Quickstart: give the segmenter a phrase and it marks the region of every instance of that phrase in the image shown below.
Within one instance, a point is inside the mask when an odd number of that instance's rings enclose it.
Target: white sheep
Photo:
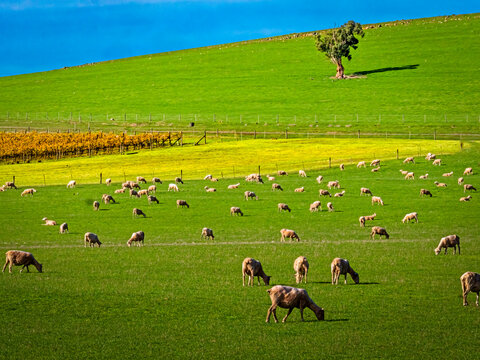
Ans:
[[[254,182],[263,183],[263,180],[260,174],[256,174],[255,173],[248,175],[245,177],[245,181],[250,182]]]
[[[468,271],[461,276],[460,280],[461,280],[463,300],[463,306],[468,306],[467,297],[468,293],[472,292],[476,294],[476,306],[479,306],[480,281],[480,274],[478,273]]]
[[[441,159],[435,159],[432,164],[435,166],[441,166]]]
[[[445,177],[449,177],[453,175],[453,171],[452,171],[448,173],[443,173],[442,176]]]
[[[320,201],[316,201],[311,204],[310,205],[310,209],[309,207],[310,212],[318,212],[319,207],[321,212],[322,209],[321,207],[321,203]]]
[[[249,191],[245,191],[244,194],[245,200],[249,200],[250,198],[258,200],[258,196],[253,192]]]
[[[21,194],[22,197],[28,195],[34,196],[32,195],[37,191],[33,188],[27,188],[29,189],[25,189]]]
[[[302,282],[303,279],[306,284],[307,282],[307,276],[309,268],[309,264],[307,258],[303,256],[299,256],[294,262],[293,266],[296,273],[295,274],[296,282],[297,284]]]
[[[405,179],[406,180],[410,180],[408,179],[414,180],[414,172],[408,172],[405,176],[404,180]]]
[[[406,175],[410,172],[405,170],[400,169],[399,171],[400,171],[402,175]]]
[[[238,216],[238,215],[243,216],[243,213],[239,207],[231,207],[230,210],[230,215],[233,216],[233,215]]]
[[[42,224],[48,226],[53,226],[57,225],[56,221],[52,220],[50,220],[46,217],[42,218],[42,221],[45,221],[45,224]]]
[[[419,179],[423,180],[427,180],[429,175],[427,172],[425,175],[423,175],[419,176]]]
[[[434,160],[436,157],[436,155],[431,153],[428,153],[425,159],[429,161],[432,160]]]
[[[249,276],[247,286],[254,286],[254,277],[257,276],[258,285],[260,285],[260,278],[261,276],[265,284],[265,285],[269,285],[270,280],[272,276],[267,276],[263,270],[262,266],[260,262],[252,258],[245,258],[242,263],[242,268],[243,286],[245,286],[245,276]]]
[[[184,200],[176,200],[177,208],[179,207],[183,207],[187,206],[185,207],[189,208],[189,204]]]
[[[66,187],[69,188],[75,188],[76,184],[76,181],[74,180],[70,180],[72,181],[69,181]]]
[[[112,182],[111,178],[107,178],[105,182],[107,186],[110,186]]]
[[[406,214],[402,220],[402,223],[404,223],[408,222],[412,220],[415,220],[417,224],[418,222],[418,216],[417,212],[414,212]]]
[[[304,187],[302,187],[294,189],[294,192],[304,192],[305,188],[304,190]]]
[[[283,191],[283,189],[280,184],[274,183],[272,185],[272,191],[277,190]]]
[[[366,167],[366,165],[365,161],[360,161],[359,163],[358,161],[357,168],[363,167]]]
[[[464,181],[464,178],[463,177],[459,177],[457,181],[458,186],[459,185],[462,185]]]
[[[84,236],[84,247],[87,247],[87,244],[88,242],[90,247],[95,247],[95,244],[98,244],[98,247],[100,247],[102,243],[99,240],[97,235],[93,233],[89,232],[86,232]]]
[[[344,164],[342,162],[339,166],[339,167],[342,172],[345,168]]]
[[[205,180],[211,180],[212,179],[212,175],[210,174],[209,174],[205,176],[204,179]]]
[[[473,169],[472,167],[468,167],[464,170],[463,175],[465,176],[472,175],[473,173]]]
[[[437,181],[435,181],[434,184],[438,187],[447,187],[447,184],[445,183],[441,183]]]
[[[385,228],[377,226],[373,226],[375,227],[372,227],[371,234],[372,239],[374,239],[375,235],[378,234],[381,239],[381,237],[382,235],[386,237],[386,239],[389,239],[389,235],[386,230]]]
[[[371,169],[371,172],[378,172],[381,168],[380,167],[376,167],[376,168]]]
[[[340,258],[334,258],[331,263],[331,267],[332,283],[334,285],[338,285],[339,276],[343,274],[345,278],[344,283],[347,284],[347,274],[349,274],[357,285],[359,282],[359,275],[353,269],[350,265],[348,260]]]
[[[365,226],[366,221],[373,221],[375,219],[376,215],[376,213],[373,213],[375,214],[364,216],[360,216],[359,219],[360,226],[363,227]]]
[[[98,201],[94,201],[93,203],[93,207],[94,211],[98,211],[99,209],[100,203]]]
[[[209,228],[205,227],[202,229],[201,238],[202,239],[209,239],[214,240],[213,230]]]
[[[376,196],[372,196],[371,201],[372,205],[377,204],[379,204],[383,206],[384,204],[383,200],[380,197]]]
[[[166,191],[171,191],[178,192],[179,190],[178,186],[176,184],[172,183],[170,183],[168,187],[168,190]]]
[[[319,190],[319,195],[322,196],[327,196],[331,197],[331,195],[328,190],[320,189]]]
[[[284,242],[285,240],[285,238],[289,238],[293,240],[296,239],[298,243],[300,240],[298,236],[294,230],[286,229],[282,229],[280,230],[281,236],[281,241]]]
[[[403,162],[404,164],[409,163],[415,163],[414,157],[407,157]]]
[[[334,197],[343,197],[345,194],[345,190],[343,190],[343,191],[339,193],[335,193]]]
[[[432,197],[432,193],[429,190],[425,189],[421,189],[420,192],[420,196],[424,197],[422,196],[426,195]]]
[[[143,231],[139,231],[132,233],[132,234],[130,238],[127,242],[127,246],[130,248],[133,242],[137,243],[137,246],[140,247],[143,245],[144,245],[144,238],[145,236]]]
[[[305,171],[303,170],[299,170],[299,176],[302,177],[307,177],[307,175]]]
[[[328,188],[330,189],[335,188],[339,189],[340,187],[339,181],[337,180],[333,181],[329,181],[327,185]]]
[[[125,188],[121,188],[123,189],[117,189],[113,192],[116,194],[123,193],[125,192]]]
[[[28,252],[15,250],[10,250],[5,253],[6,257],[6,261],[4,266],[2,272],[4,272],[8,264],[9,267],[9,273],[12,273],[12,269],[13,265],[18,266],[23,266],[20,272],[24,272],[23,271],[25,267],[29,273],[29,266],[31,265],[35,266],[39,273],[43,273],[43,266],[34,258],[33,254]]]
[[[469,184],[465,184],[464,187],[464,193],[468,190],[472,190],[476,191],[477,190],[473,185]]]
[[[327,208],[329,212],[333,212],[334,210],[333,204],[330,202],[327,203]]]
[[[156,189],[157,191],[156,185],[151,185],[148,187],[148,191],[149,193],[152,192],[156,193]]]
[[[68,225],[67,223],[63,223],[60,225],[59,232],[63,234],[64,233],[65,233],[69,232]]]
[[[456,248],[458,245],[458,252],[460,256],[460,237],[454,234],[441,238],[441,239],[438,246],[436,247],[434,251],[436,256],[437,255],[441,252],[441,249],[445,248],[445,253],[444,251],[445,256],[447,254],[447,250],[449,247],[453,247],[453,254],[456,254]]]
[[[283,211],[286,211],[291,212],[291,210],[287,204],[283,203],[278,203],[277,208],[278,206],[278,210],[279,212]]]
[[[323,176],[321,175],[319,175],[316,179],[317,183],[320,184],[321,184],[323,180]]]
[[[145,178],[141,176],[137,176],[136,180],[138,184],[139,183],[143,183],[146,184],[147,182]]]
[[[17,189],[16,184],[15,186],[14,182],[11,182],[7,181],[3,187],[5,189]]]
[[[234,184],[228,185],[228,189],[237,189],[240,185],[240,183],[236,183],[238,184]]]
[[[372,196],[373,195],[369,188],[362,187],[360,191],[360,197],[363,194]]]
[[[138,197],[144,196],[148,196],[149,192],[149,190],[147,189],[142,189],[144,190],[139,190],[137,193]]]
[[[470,201],[472,197],[469,195],[465,197],[461,197],[459,201],[461,202],[465,202]]]
[[[370,167],[377,166],[380,164],[381,160],[377,159],[373,160],[370,164]]]
[[[216,189],[215,188],[211,188],[207,186],[204,187],[204,188],[206,192],[216,192]]]
[[[267,175],[268,182],[269,181],[275,181],[275,177],[273,176]]]

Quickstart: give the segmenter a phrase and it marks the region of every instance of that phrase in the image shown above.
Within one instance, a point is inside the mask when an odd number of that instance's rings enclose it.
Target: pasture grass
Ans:
[[[471,147],[455,154],[442,156],[443,166],[436,167],[419,156],[414,164],[403,165],[401,160],[383,161],[379,173],[349,165],[342,173],[338,167],[309,172],[305,179],[295,174],[276,178],[285,191],[273,193],[269,184],[241,183],[239,190],[226,190],[236,179],[222,179],[217,183],[188,179],[178,193],[166,192],[167,184],[158,185],[157,195],[161,204],[148,205],[146,199],[129,198],[127,194],[116,195],[117,204],[101,205],[99,212],[93,212],[92,202],[114,189],[105,185],[80,184],[74,189],[66,189],[64,185],[41,187],[33,197],[20,198],[19,191],[11,190],[1,193],[3,229],[0,233],[0,249],[30,250],[44,266],[44,273],[18,273],[0,275],[0,309],[4,326],[0,330],[0,358],[21,359],[27,353],[41,359],[66,358],[248,358],[270,357],[293,358],[345,357],[354,358],[461,358],[465,350],[480,341],[480,317],[471,294],[469,307],[463,307],[459,277],[466,271],[479,271],[479,202],[474,192],[472,201],[463,204],[457,200],[465,194],[455,181],[467,166],[473,166],[475,174],[465,179],[478,188],[479,148],[474,142]],[[309,283],[301,285],[326,312],[326,321],[318,322],[309,310],[305,310],[305,323],[300,322],[299,310],[294,310],[286,324],[264,323],[270,302],[264,286],[242,287],[241,262],[246,257],[254,257],[262,262],[265,272],[272,277],[272,284],[294,285],[293,262],[298,255],[305,255],[310,263]],[[330,261],[337,256],[347,258],[360,276],[360,284],[330,285]],[[322,199],[323,211],[314,214],[308,211],[309,204],[318,198],[318,188],[326,188],[326,181],[338,179],[346,192],[345,197]],[[461,255],[433,255],[441,237],[453,233],[461,237]],[[146,245],[141,248],[126,248],[126,242],[131,233],[140,229],[146,233]],[[385,200],[385,206],[372,206],[369,197],[359,196],[359,188],[365,185]],[[58,234],[58,227],[41,226],[43,216],[70,224],[70,234]],[[82,238],[86,231],[96,232],[103,244],[100,248],[84,248]],[[295,229],[300,236],[301,242],[279,243],[281,227]],[[390,234],[390,240],[369,239],[371,225],[385,226]],[[378,217],[365,228],[359,228],[357,217],[375,212]],[[418,211],[420,223],[402,224],[401,218],[410,211]],[[216,237],[214,241],[199,240],[203,226],[212,227]],[[406,181],[399,172],[400,168],[416,172],[416,180]],[[229,216],[229,206],[241,206],[245,217]],[[260,200],[244,201],[244,190],[255,190]],[[131,213],[133,207],[141,208],[149,217],[133,219]],[[286,202],[292,209],[292,213],[277,213],[278,202]],[[186,199],[190,204],[190,209],[176,209],[175,199]],[[432,190],[433,198],[419,198],[420,187]],[[447,182],[448,187],[443,189],[433,187],[434,180]],[[326,201],[333,201],[335,212],[326,212]],[[216,193],[204,193],[204,185],[218,188]],[[294,193],[292,189],[305,185],[305,193]],[[430,173],[427,181],[418,180],[418,174]],[[324,175],[324,184],[316,184],[315,176]],[[440,174],[454,170],[454,177],[444,178]],[[287,311],[278,309],[278,317],[283,317]]]

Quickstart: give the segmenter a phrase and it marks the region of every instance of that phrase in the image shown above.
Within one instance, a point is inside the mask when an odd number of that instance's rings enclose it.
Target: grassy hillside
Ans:
[[[356,127],[358,120],[362,127],[380,130],[434,125],[457,131],[478,132],[480,109],[478,100],[480,44],[480,14],[422,19],[368,29],[357,50],[353,52],[353,60],[346,63],[346,74],[360,74],[362,78],[341,81],[331,80],[336,68],[315,48],[313,37],[279,38],[268,41],[255,41],[151,55],[33,74],[0,78],[0,126],[28,125],[82,127],[91,119],[92,126],[123,129],[128,124],[146,124],[150,127],[174,127],[185,126],[196,118],[198,125],[213,128],[245,128],[245,122],[251,128],[277,128],[277,117],[281,126],[295,124],[298,128],[319,126],[321,131],[334,123]]]

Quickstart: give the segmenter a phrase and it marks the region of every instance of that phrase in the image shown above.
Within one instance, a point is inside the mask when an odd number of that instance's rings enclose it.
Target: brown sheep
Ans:
[[[283,189],[280,184],[274,183],[272,185],[272,191],[277,190],[283,191]]]
[[[11,182],[7,181],[4,186],[5,188],[10,189],[17,189],[16,184],[15,186],[14,182]]]
[[[409,163],[415,163],[414,158],[415,157],[407,157],[403,162],[404,164]]]
[[[406,214],[402,220],[402,223],[405,223],[410,221],[411,220],[415,220],[417,224],[418,222],[418,214],[415,212],[410,213]]]
[[[470,201],[472,197],[469,195],[466,197],[461,197],[459,201],[461,202],[465,202]]]
[[[438,182],[439,181],[435,181],[434,184],[438,187],[447,187],[447,184]]]
[[[376,213],[374,213],[374,214],[366,216],[361,216],[359,219],[360,226],[363,227],[365,226],[365,222],[368,221],[373,221],[375,219],[376,215]]]
[[[370,190],[370,189],[362,187],[360,191],[360,197],[363,194],[372,196],[373,195],[371,191]]]
[[[142,195],[139,195],[139,194],[136,190],[132,189],[129,190],[130,197],[136,197],[138,198]]]
[[[144,215],[142,216],[145,218],[146,218],[146,214],[140,209],[136,208],[134,208],[132,212],[132,217],[136,217]]]
[[[152,183],[155,184],[157,183],[162,184],[162,183],[161,179],[157,177],[153,177],[152,179]]]
[[[136,180],[138,184],[139,183],[144,183],[146,184],[147,182],[145,178],[140,176],[137,176]]]
[[[310,212],[318,212],[319,207],[321,212],[322,209],[321,207],[321,203],[320,201],[316,201],[311,204],[310,205],[310,209],[309,207]]]
[[[20,271],[21,274],[26,266],[27,272],[29,272],[29,266],[31,265],[35,266],[39,273],[43,273],[43,266],[34,258],[33,254],[23,251],[14,250],[10,250],[5,253],[6,257],[6,261],[4,266],[2,272],[4,272],[8,264],[9,267],[9,273],[12,273],[12,269],[13,265],[18,266],[24,265]]]
[[[202,229],[201,238],[202,239],[209,239],[214,240],[213,230],[209,228],[205,227]]]
[[[189,204],[184,200],[176,200],[177,208],[179,207],[183,207],[187,206],[185,207],[189,208]]]
[[[93,203],[93,207],[94,211],[98,211],[99,209],[100,203],[98,201],[94,201]]]
[[[386,239],[389,239],[389,235],[386,230],[387,229],[377,226],[373,226],[371,230],[371,236],[373,240],[376,233],[377,234],[378,234],[381,239],[381,237],[382,235],[386,237]]]
[[[309,268],[309,264],[307,259],[303,256],[299,256],[294,262],[293,266],[296,273],[295,275],[296,281],[297,284],[302,282],[303,279],[306,284],[307,282],[307,276]]]
[[[345,278],[344,283],[347,284],[347,274],[350,274],[355,283],[358,284],[359,282],[359,275],[353,269],[349,264],[348,260],[340,258],[336,258],[332,260],[331,266],[332,284],[334,285],[338,285],[339,276],[344,274]]]
[[[280,203],[277,205],[278,209],[279,212],[284,211],[292,212],[291,211],[291,210],[287,204],[284,203]]]
[[[459,236],[455,235],[451,235],[441,238],[441,239],[438,246],[436,247],[434,251],[436,256],[440,253],[442,248],[445,248],[445,255],[447,254],[447,250],[449,247],[453,247],[453,254],[456,254],[456,248],[458,245],[458,252],[460,256],[460,240]]]
[[[379,204],[383,206],[384,205],[383,201],[380,197],[374,196],[372,196],[371,201],[372,205],[377,204]]]
[[[287,229],[282,229],[280,230],[281,236],[281,241],[284,242],[285,240],[285,238],[289,238],[293,240],[296,239],[298,243],[300,241],[299,237],[296,233],[295,231]]]
[[[339,189],[340,187],[339,181],[337,180],[333,181],[330,181],[327,183],[327,187],[330,189],[335,188]]]
[[[464,170],[463,175],[471,175],[473,174],[473,170],[472,167],[468,167]]]
[[[238,216],[238,215],[242,216],[244,215],[240,208],[238,207],[231,207],[230,210],[230,214],[231,216],[235,215]]]
[[[260,277],[262,277],[265,285],[269,285],[270,280],[272,276],[267,276],[263,270],[262,266],[260,262],[252,258],[245,258],[242,263],[242,268],[243,286],[245,286],[245,276],[249,276],[247,286],[254,286],[254,277],[257,276],[258,285],[260,285]]]
[[[157,196],[149,195],[148,198],[148,203],[151,204],[153,202],[157,202],[155,203],[159,204],[159,200],[155,197]]]
[[[469,184],[465,184],[464,187],[464,193],[468,190],[472,190],[476,191],[477,190],[473,185]]]
[[[99,240],[97,235],[93,233],[89,232],[86,232],[84,236],[84,247],[87,247],[87,244],[88,242],[90,247],[95,247],[95,244],[98,244],[98,247],[100,247],[102,243]]]
[[[179,183],[184,184],[182,179],[179,177],[177,177],[174,179],[175,183]]]
[[[460,280],[461,280],[463,300],[463,306],[468,306],[467,298],[468,292],[473,292],[477,294],[476,299],[476,306],[479,306],[480,281],[480,274],[468,271],[461,276]]]
[[[294,192],[304,192],[304,187],[302,187],[294,189]]]
[[[65,233],[69,232],[68,225],[67,223],[62,223],[59,228],[59,232],[63,234],[64,233]]]
[[[421,189],[420,192],[420,196],[422,196],[423,198],[424,195],[432,197],[432,194],[429,190],[425,189]]]
[[[339,193],[335,193],[334,197],[343,197],[345,194],[345,190],[343,190],[343,191]]]
[[[249,200],[249,198],[253,198],[257,200],[258,200],[258,196],[253,192],[249,191],[245,191],[244,194],[245,200]]]
[[[288,174],[287,172],[283,170],[280,170],[276,173],[280,176],[287,176]]]
[[[127,242],[127,246],[130,247],[133,242],[137,243],[138,247],[139,247],[142,245],[144,245],[144,232],[142,231],[138,231],[134,233],[133,233],[131,237]]]
[[[26,195],[30,195],[33,196],[33,195],[36,191],[35,189],[31,188],[27,189],[25,189],[21,194],[22,197]]]
[[[330,195],[329,191],[321,189],[319,189],[319,195],[322,196],[327,196],[331,197],[331,193]]]
[[[111,195],[105,194],[102,195],[102,200],[103,200],[105,204],[109,204],[111,202],[115,203],[115,202],[114,198]]]
[[[320,184],[321,184],[323,180],[323,176],[321,175],[319,175],[316,179],[317,183]]]

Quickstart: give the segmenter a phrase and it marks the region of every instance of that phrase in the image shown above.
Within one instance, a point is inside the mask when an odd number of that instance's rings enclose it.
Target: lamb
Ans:
[[[276,206],[278,206],[278,210],[279,212],[284,211],[285,211],[291,212],[291,210],[287,204],[283,203],[280,203]]]
[[[147,196],[149,192],[153,192],[156,193],[157,187],[156,189],[156,185],[151,185],[149,186],[147,192],[148,190]]]
[[[465,184],[464,187],[464,193],[468,190],[472,190],[476,191],[477,190],[473,185],[469,184]]]
[[[373,160],[370,164],[370,167],[377,166],[380,164],[381,160],[377,159]]]
[[[17,189],[16,184],[15,186],[14,182],[11,182],[7,181],[4,186],[4,188],[10,189],[14,188],[12,189]]]
[[[152,184],[156,184],[157,183],[162,184],[162,183],[161,179],[157,177],[153,177],[152,180]],[[138,179],[137,180],[138,182]]]
[[[464,181],[464,179],[465,178],[462,177],[458,178],[457,183],[458,185],[462,185]]]
[[[307,175],[305,171],[303,170],[299,170],[299,176],[302,177],[307,177]]]
[[[32,195],[37,191],[33,188],[27,188],[29,189],[25,189],[21,194],[22,197],[28,195],[34,196]]]
[[[429,161],[432,160],[434,160],[436,157],[436,155],[431,153],[428,153],[425,159]]]
[[[415,212],[410,213],[406,214],[402,220],[402,223],[405,223],[410,221],[411,220],[415,220],[417,224],[418,222],[418,214]]]
[[[137,183],[142,183],[146,184],[147,182],[145,178],[140,176],[136,176],[138,177],[136,179]]]
[[[477,294],[476,299],[476,306],[479,306],[480,281],[480,274],[478,273],[468,271],[461,276],[460,280],[461,280],[463,299],[463,306],[468,306],[467,297],[468,293],[473,292]]]
[[[249,198],[255,199],[258,200],[258,196],[253,192],[249,191],[245,191],[244,194],[245,200],[249,200]]]
[[[136,208],[134,208],[132,212],[132,217],[137,217],[143,215],[144,218],[146,218],[146,214],[140,209]]]
[[[281,229],[280,231],[281,235],[281,241],[284,242],[285,240],[285,238],[289,238],[293,240],[296,239],[298,243],[300,240],[298,236],[295,232],[294,230],[285,229]]]
[[[295,275],[296,281],[297,284],[302,282],[303,278],[305,283],[307,283],[307,276],[309,268],[309,264],[307,260],[304,256],[299,256],[295,261],[293,266],[296,273]]]
[[[208,180],[212,179],[212,175],[210,174],[206,175],[206,177],[205,175],[204,180]]]
[[[56,221],[52,220],[48,220],[47,217],[42,218],[42,220],[45,221],[45,224],[42,224],[48,226],[53,226],[57,225]]]
[[[323,176],[321,175],[319,175],[316,179],[317,183],[320,184],[321,184],[323,180]]]
[[[366,167],[366,165],[365,161],[360,161],[359,163],[358,161],[357,168],[363,167],[361,166]]]
[[[454,234],[453,235],[449,235],[445,237],[441,238],[441,239],[438,246],[434,249],[435,255],[438,255],[441,251],[442,248],[446,248],[444,254],[446,255],[447,254],[447,250],[449,247],[453,247],[453,254],[456,254],[456,248],[458,245],[458,252],[460,256],[460,237]]]
[[[381,168],[380,167],[376,167],[376,168],[371,169],[371,172],[378,172]]]
[[[384,205],[383,201],[380,197],[376,196],[372,196],[371,201],[372,205],[377,204],[379,204],[383,206]]]
[[[183,207],[187,206],[185,207],[189,208],[189,204],[184,200],[178,200],[176,201],[177,207],[177,208],[179,207]]]
[[[464,170],[463,175],[466,176],[471,175],[473,174],[473,170],[472,167],[468,167]]]
[[[228,189],[237,189],[240,185],[240,183],[236,183],[238,184],[234,184],[228,185]]]
[[[438,187],[447,187],[447,184],[445,183],[441,183],[437,181],[435,181],[434,184]]]
[[[304,187],[302,187],[294,189],[294,192],[304,192]]]
[[[340,170],[343,171],[344,169],[345,168],[343,163],[339,165]]]
[[[431,163],[435,166],[441,166],[441,159],[436,159]]]
[[[245,286],[245,276],[249,276],[247,286],[254,286],[254,277],[257,276],[258,285],[260,285],[260,278],[261,276],[265,284],[265,285],[269,285],[270,280],[272,276],[267,276],[263,270],[262,266],[260,262],[252,258],[245,258],[242,263],[242,268],[243,286]]]
[[[324,309],[315,304],[305,289],[296,288],[288,286],[277,285],[267,290],[269,294],[272,304],[269,308],[267,314],[266,322],[270,322],[270,317],[272,312],[276,323],[279,323],[276,314],[276,308],[279,307],[288,309],[288,312],[281,322],[285,323],[288,317],[294,308],[300,308],[301,320],[304,321],[303,314],[304,308],[310,308],[315,314],[318,320],[320,321],[324,320]]]
[[[155,203],[159,204],[159,200],[154,196],[153,195],[149,195],[148,198],[148,203],[151,204],[153,202],[157,202]]]
[[[432,197],[432,193],[429,190],[425,189],[421,189],[420,192],[420,196],[424,197],[422,196],[426,195]]]
[[[375,219],[376,215],[376,213],[374,213],[374,214],[366,216],[363,216],[359,217],[359,222],[361,227],[364,227],[366,221],[373,221]]]
[[[327,185],[328,189],[335,188],[339,189],[340,187],[339,181],[337,180],[333,181],[329,181]]]
[[[418,178],[422,180],[427,180],[429,175],[427,172],[425,175],[422,175]]]
[[[107,186],[110,186],[112,181],[111,178],[107,178],[106,181],[105,180]]]
[[[277,190],[283,191],[283,189],[280,184],[274,183],[272,185],[272,191]]]
[[[172,183],[170,183],[168,187],[168,190],[166,191],[171,191],[178,192],[179,190],[178,186],[176,184]]]
[[[94,211],[98,211],[99,209],[100,203],[98,201],[94,201],[93,203],[93,207]]]
[[[331,266],[332,282],[333,285],[338,285],[339,276],[343,274],[345,278],[344,283],[347,284],[347,274],[349,274],[357,285],[359,282],[359,275],[353,269],[350,265],[348,260],[340,258],[336,258],[332,260]]]
[[[462,202],[470,201],[472,197],[469,195],[466,197],[461,197],[459,201]]]
[[[321,203],[320,201],[316,201],[311,204],[310,205],[310,209],[309,207],[310,212],[318,212],[319,207],[321,212],[322,209],[321,207]]]
[[[452,171],[448,173],[443,173],[442,176],[445,177],[449,177],[453,175],[453,171]]]
[[[287,172],[283,170],[279,170],[278,172],[277,170],[277,174],[280,176],[288,176],[288,173]]]
[[[184,184],[182,179],[180,177],[176,177],[174,181],[176,182],[174,183],[179,183]]]
[[[327,203],[327,208],[329,212],[333,212],[334,211],[333,204],[330,202]]]
[[[230,214],[231,216],[236,215],[236,216],[240,215],[243,216],[243,213],[239,207],[231,207],[230,210]]]
[[[378,234],[381,239],[382,234],[383,235],[387,238],[385,239],[389,239],[389,235],[386,230],[387,229],[378,226],[374,226],[373,228],[372,226],[371,236],[373,240],[376,233],[377,234]]]
[[[106,194],[103,194],[102,199],[103,200],[105,204],[109,204],[111,202],[115,203],[115,202],[114,198],[110,195]]]
[[[363,186],[360,191],[360,196],[362,196],[362,194],[368,195],[372,196],[373,195],[369,188],[364,188]]]
[[[140,197],[139,193],[135,190],[134,189],[130,189],[129,191],[130,197],[135,197],[139,198]]]
[[[205,227],[202,229],[201,238],[202,239],[209,239],[214,240],[213,230],[209,228]]]
[[[59,232],[63,234],[64,233],[65,233],[69,232],[68,225],[67,223],[63,223],[60,225]]]
[[[95,244],[98,244],[98,247],[100,247],[102,243],[99,240],[97,235],[93,233],[89,232],[86,232],[84,236],[84,247],[87,247],[87,244],[88,242],[90,247],[95,247]]]
[[[210,188],[207,186],[204,187],[204,188],[206,192],[216,192],[216,189],[214,188]]]
[[[133,232],[130,238],[127,242],[127,246],[130,248],[133,242],[137,243],[138,247],[142,247],[140,246],[144,245],[144,232],[142,231]]]
[[[123,189],[117,189],[113,192],[116,194],[123,193],[125,192],[125,188],[121,188]]]
[[[404,180],[405,179],[406,180],[410,179],[414,180],[414,172],[408,172],[405,176]]]
[[[345,194],[345,190],[343,190],[343,191],[339,193],[335,193],[334,197],[343,197]]]
[[[415,157],[407,157],[403,162],[404,164],[409,163],[415,163],[414,158]]]
[[[319,195],[322,196],[327,196],[331,197],[331,193],[330,195],[329,191],[321,189],[319,191]]]
[[[75,188],[76,184],[76,181],[75,180],[71,180],[70,183],[69,181],[66,187],[69,188]]]
[[[4,272],[8,264],[9,268],[9,273],[12,273],[12,269],[13,265],[18,266],[24,265],[20,271],[20,274],[26,268],[29,273],[29,266],[31,265],[35,266],[39,273],[43,273],[43,266],[34,258],[33,254],[28,252],[15,250],[10,250],[5,253],[6,257],[6,261],[4,266],[2,272]]]

